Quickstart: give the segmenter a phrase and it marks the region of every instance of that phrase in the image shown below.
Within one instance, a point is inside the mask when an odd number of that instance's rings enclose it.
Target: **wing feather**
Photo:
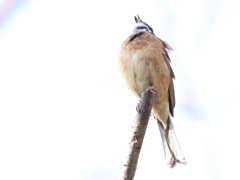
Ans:
[[[172,78],[169,85],[168,92],[169,108],[170,113],[172,116],[173,118],[174,114],[175,100],[175,94],[173,82],[173,79],[175,79],[175,76],[170,64],[171,61],[167,51],[169,51],[173,49],[164,41],[160,39],[161,43],[162,41],[163,49],[162,54],[165,62],[170,72],[171,78]]]

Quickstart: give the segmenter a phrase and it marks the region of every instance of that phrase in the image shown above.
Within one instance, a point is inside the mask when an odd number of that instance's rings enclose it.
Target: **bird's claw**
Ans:
[[[156,88],[153,86],[150,87],[145,90],[146,92],[149,91],[157,92]]]

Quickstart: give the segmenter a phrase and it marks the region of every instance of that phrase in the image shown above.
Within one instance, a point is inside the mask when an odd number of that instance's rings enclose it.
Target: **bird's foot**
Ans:
[[[150,87],[145,90],[146,92],[149,91],[157,92],[156,88],[153,86]]]

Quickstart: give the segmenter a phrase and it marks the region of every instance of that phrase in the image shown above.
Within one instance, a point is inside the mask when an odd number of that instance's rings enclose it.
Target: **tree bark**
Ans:
[[[133,127],[134,130],[131,139],[129,152],[126,160],[126,164],[123,165],[124,167],[123,175],[122,180],[133,180],[135,173],[138,161],[139,156],[143,141],[145,133],[148,123],[151,110],[155,100],[156,94],[154,87],[150,87],[142,93],[140,102],[141,102],[137,107],[137,115],[136,115]]]

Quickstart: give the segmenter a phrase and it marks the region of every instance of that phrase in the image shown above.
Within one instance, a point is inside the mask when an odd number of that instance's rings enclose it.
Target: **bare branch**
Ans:
[[[145,133],[148,123],[151,110],[155,100],[156,94],[154,87],[150,87],[142,93],[141,101],[140,105],[137,106],[137,110],[138,112],[135,118],[134,124],[133,127],[134,131],[131,139],[129,152],[127,157],[126,164],[124,164],[124,168],[122,180],[133,180],[135,173],[139,156],[143,141]]]

